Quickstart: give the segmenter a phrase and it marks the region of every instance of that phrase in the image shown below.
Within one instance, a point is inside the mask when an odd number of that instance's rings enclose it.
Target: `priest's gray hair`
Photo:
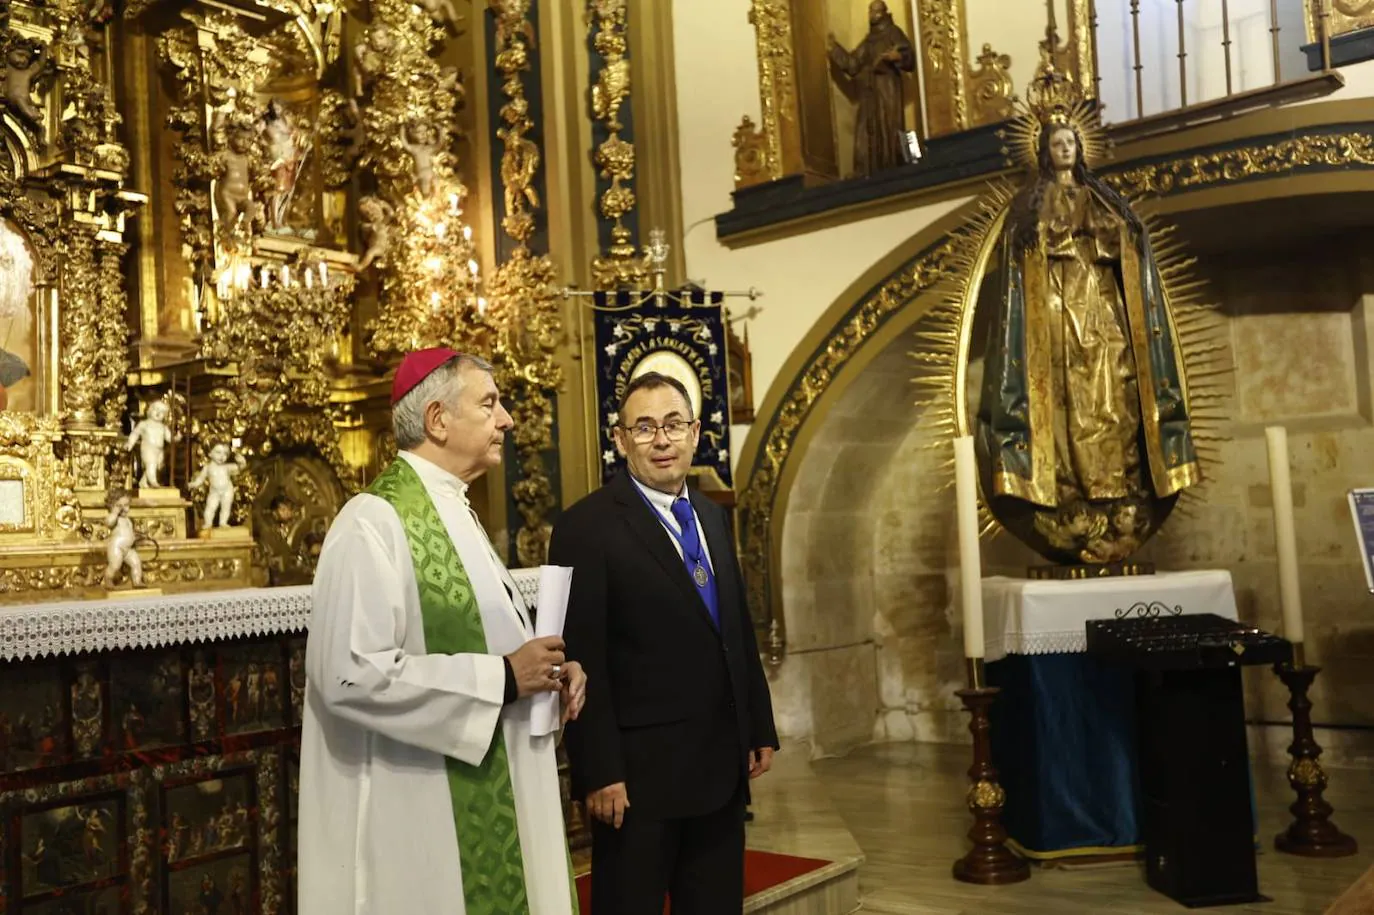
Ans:
[[[478,357],[467,354],[461,354],[430,374],[401,398],[392,411],[393,429],[398,449],[413,450],[426,440],[425,411],[429,403],[440,402],[457,412],[457,399],[463,389],[463,368],[473,368],[489,373],[493,372],[493,365]]]

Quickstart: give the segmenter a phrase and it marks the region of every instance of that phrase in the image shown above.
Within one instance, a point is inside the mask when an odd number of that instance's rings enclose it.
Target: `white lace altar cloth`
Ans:
[[[247,637],[302,632],[307,628],[311,609],[309,585],[287,587],[247,589],[85,601],[58,602],[0,607],[0,660],[17,660],[67,654],[169,646]],[[539,570],[512,570],[512,576],[530,606],[537,602]]]
[[[1213,613],[1231,619],[1238,618],[1230,571],[1209,570],[1069,581],[1035,581],[994,576],[983,580],[986,661],[992,662],[1011,654],[1027,655],[1086,652],[1086,622],[1095,619],[1110,619],[1121,616]]]

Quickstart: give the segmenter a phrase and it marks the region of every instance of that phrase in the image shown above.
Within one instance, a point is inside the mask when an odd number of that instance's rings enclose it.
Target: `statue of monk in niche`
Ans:
[[[1041,117],[1036,171],[1012,201],[1001,242],[1000,309],[990,329],[977,434],[983,482],[994,516],[1018,537],[1047,558],[1063,563],[1111,564],[1128,558],[1159,526],[1184,488],[1200,482],[1178,345],[1147,230],[1126,202],[1091,172],[1085,163],[1083,138],[1064,109]]]
[[[895,23],[884,0],[873,0],[868,7],[869,33],[853,51],[844,50],[832,33],[828,37],[828,52],[831,63],[853,82],[859,99],[854,144],[854,172],[861,177],[903,164],[904,106],[903,73],[913,71],[915,64],[915,54],[910,40]]]

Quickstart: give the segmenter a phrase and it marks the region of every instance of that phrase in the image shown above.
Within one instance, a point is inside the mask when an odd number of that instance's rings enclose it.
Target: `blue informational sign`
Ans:
[[[1374,537],[1374,489],[1366,488],[1349,491],[1349,500],[1366,576],[1367,588],[1374,594]]]

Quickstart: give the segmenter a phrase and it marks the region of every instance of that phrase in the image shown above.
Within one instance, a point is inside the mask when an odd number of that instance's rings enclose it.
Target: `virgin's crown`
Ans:
[[[1083,99],[1081,90],[1073,78],[1057,65],[1053,51],[1043,42],[1041,48],[1041,61],[1026,91],[1027,106],[1042,124],[1068,124]]]

